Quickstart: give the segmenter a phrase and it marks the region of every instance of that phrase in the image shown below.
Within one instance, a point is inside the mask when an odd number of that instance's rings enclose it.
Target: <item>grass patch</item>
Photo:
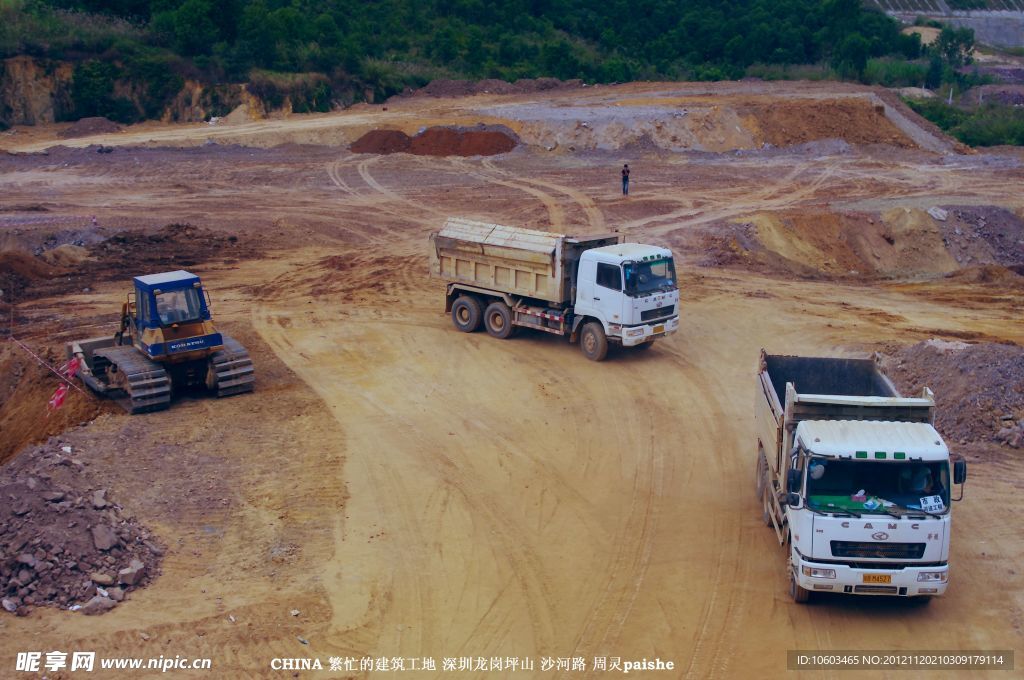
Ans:
[[[1024,146],[1024,108],[997,104],[988,104],[973,110],[965,110],[959,107],[949,105],[939,100],[923,100],[903,99],[908,106],[933,123],[965,144],[976,147],[984,147],[1002,145]]]
[[[906,87],[911,86],[924,87],[930,66],[926,63],[893,59],[889,58],[876,58],[869,60],[865,69],[863,80],[866,84],[881,85],[887,87]]]

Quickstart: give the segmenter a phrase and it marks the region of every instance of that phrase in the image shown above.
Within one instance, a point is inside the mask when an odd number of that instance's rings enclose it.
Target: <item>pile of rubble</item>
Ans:
[[[0,470],[0,596],[0,606],[7,612],[25,616],[36,606],[56,606],[88,614],[98,614],[109,610],[128,597],[131,591],[147,584],[158,575],[164,550],[147,529],[131,518],[125,516],[121,507],[109,497],[106,490],[88,487],[88,462],[75,456],[71,448],[52,439],[45,444],[24,451]]]
[[[943,435],[961,443],[990,441],[1016,449],[1024,448],[1024,346],[986,342],[969,344],[964,342],[933,339],[887,352],[884,360],[885,370],[893,379],[901,394],[914,395],[926,386],[936,392],[936,427]]]

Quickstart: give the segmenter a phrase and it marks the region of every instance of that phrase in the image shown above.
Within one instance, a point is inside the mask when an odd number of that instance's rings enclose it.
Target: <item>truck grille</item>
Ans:
[[[671,316],[674,312],[674,304],[666,307],[652,309],[641,312],[641,321],[648,321],[659,318]]]
[[[925,549],[925,543],[899,543],[865,542],[831,541],[831,547],[832,555],[836,557],[851,557],[889,559],[919,559],[923,556]]]
[[[873,594],[887,594],[892,595],[901,594],[896,586],[863,585],[858,585],[854,587],[854,593]]]

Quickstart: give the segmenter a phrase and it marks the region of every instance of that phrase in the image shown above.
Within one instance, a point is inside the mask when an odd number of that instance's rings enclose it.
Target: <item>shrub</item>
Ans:
[[[889,58],[876,58],[868,61],[863,77],[864,83],[882,85],[888,87],[913,86],[923,86],[927,78],[928,66],[923,63],[896,60]]]

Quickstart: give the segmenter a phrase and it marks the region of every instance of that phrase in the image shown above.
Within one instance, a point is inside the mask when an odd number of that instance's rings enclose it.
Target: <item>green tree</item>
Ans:
[[[173,25],[175,43],[179,51],[188,56],[209,54],[218,38],[218,30],[211,17],[213,6],[211,0],[186,0],[174,14]]]
[[[975,41],[973,28],[954,28],[946,26],[941,31],[934,44],[933,48],[940,57],[951,67],[955,69],[971,63]]]
[[[866,38],[858,33],[851,33],[842,39],[833,56],[833,66],[844,76],[855,75],[859,78],[863,76],[868,60],[870,46]]]

